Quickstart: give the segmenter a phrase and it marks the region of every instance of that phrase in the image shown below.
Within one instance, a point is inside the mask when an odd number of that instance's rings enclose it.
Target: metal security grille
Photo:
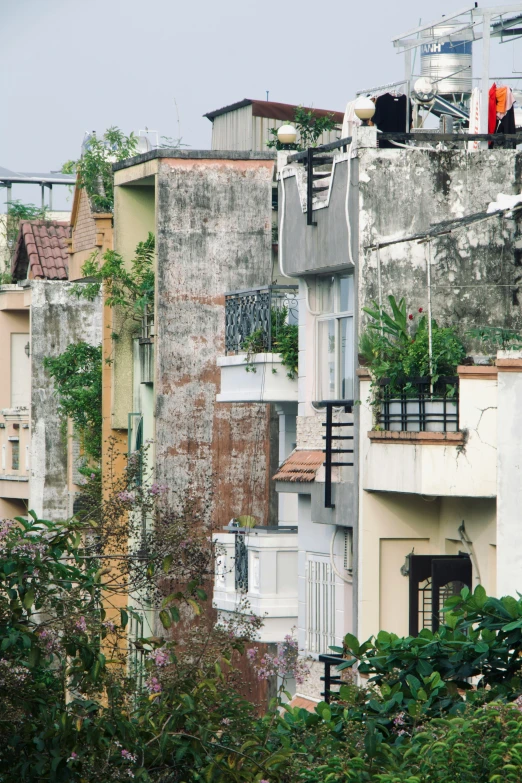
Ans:
[[[422,628],[428,628],[436,633],[443,618],[441,611],[446,600],[450,597],[459,593],[463,586],[472,587],[472,566],[470,558],[465,552],[458,555],[409,555],[409,634],[416,637]]]
[[[430,383],[430,378],[424,377],[411,379],[409,388],[398,392],[390,387],[385,378],[381,383],[381,407],[379,415],[379,424],[382,429],[388,431],[435,432],[457,432],[459,427],[459,382],[458,377],[448,376],[438,378],[436,386],[432,389]]]
[[[277,337],[278,328],[286,323],[297,323],[297,286],[286,286],[268,285],[256,289],[225,293],[225,353],[235,353],[246,350],[245,340],[255,334],[255,352],[271,352],[273,343]]]
[[[331,564],[328,558],[309,554],[307,563],[306,576],[306,648],[309,653],[327,653],[329,649],[335,642],[335,575]]]
[[[249,581],[248,574],[248,552],[244,535],[240,533],[236,533],[235,538],[235,589],[239,592],[248,592]]]

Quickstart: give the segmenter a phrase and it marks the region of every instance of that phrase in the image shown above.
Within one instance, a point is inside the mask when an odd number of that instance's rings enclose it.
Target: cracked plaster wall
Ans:
[[[35,280],[31,282],[32,295],[30,317],[31,349],[31,433],[30,508],[43,518],[56,520],[68,518],[70,511],[67,478],[67,446],[58,411],[58,402],[51,379],[43,364],[44,357],[61,355],[70,344],[83,340],[93,345],[101,344],[101,302],[99,298],[91,302],[71,295],[72,283]]]
[[[363,249],[377,241],[426,231],[432,224],[484,211],[500,192],[512,194],[521,192],[522,152],[501,150],[433,152],[365,149],[360,152],[359,167],[359,303],[360,307],[378,300],[377,253]],[[519,329],[521,325],[522,237],[519,231],[519,220],[495,216],[432,241],[432,313],[441,325],[455,324],[463,334],[470,326],[493,325]],[[390,246],[380,250],[383,300],[389,294],[405,298],[413,313],[420,307],[427,308],[426,245],[409,242]]]

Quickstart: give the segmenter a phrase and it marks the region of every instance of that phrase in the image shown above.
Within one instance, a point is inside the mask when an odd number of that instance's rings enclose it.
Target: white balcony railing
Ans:
[[[214,539],[217,545],[216,567],[214,591],[214,604],[219,613],[235,613],[242,602],[246,601],[250,612],[265,619],[260,634],[260,642],[281,642],[297,624],[297,593],[298,589],[297,552],[297,527],[281,527],[234,528],[229,532],[215,534]]]

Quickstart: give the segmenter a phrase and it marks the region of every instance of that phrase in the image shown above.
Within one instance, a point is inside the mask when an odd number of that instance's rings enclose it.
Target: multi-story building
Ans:
[[[438,626],[442,601],[461,587],[482,584],[490,595],[516,594],[522,587],[522,552],[517,511],[521,447],[515,421],[520,404],[520,353],[507,351],[488,358],[468,336],[471,357],[435,392],[430,378],[418,379],[408,394],[393,396],[372,384],[371,369],[359,363],[357,346],[369,319],[363,308],[385,306],[389,295],[406,300],[413,320],[420,309],[443,326],[454,326],[464,338],[470,328],[494,326],[520,333],[522,318],[519,301],[520,211],[492,205],[499,193],[515,196],[522,191],[520,152],[497,137],[503,147],[469,149],[465,137],[451,136],[436,146],[431,136],[397,135],[398,148],[379,148],[376,128],[361,127],[349,138],[311,152],[279,155],[279,270],[288,285],[298,286],[299,373],[291,392],[279,356],[269,352],[245,359],[245,351],[218,359],[222,375],[220,399],[278,400],[285,407],[278,442],[291,451],[274,476],[278,492],[292,510],[297,574],[292,588],[278,562],[288,562],[288,531],[281,530],[281,544],[245,532],[248,573],[217,582],[215,600],[233,606],[240,588],[268,613],[265,628],[276,625],[279,633],[296,623],[301,651],[317,660],[350,631],[364,640],[382,629],[405,635]],[[300,694],[316,700],[322,691],[320,662]],[[231,323],[237,322],[235,296],[252,309],[243,292],[228,293]],[[261,292],[251,292],[258,314],[248,323],[259,324],[264,305]],[[220,536],[232,555],[242,530]],[[293,619],[284,599],[293,594]],[[245,372],[254,361],[258,374]]]
[[[28,509],[35,511],[41,518],[66,519],[72,514],[78,479],[71,461],[75,449],[69,448],[67,435],[64,431],[58,408],[59,404],[47,371],[44,366],[44,358],[58,356],[72,343],[83,339],[97,345],[101,339],[101,321],[97,314],[99,303],[80,300],[71,294],[71,285],[68,279],[68,250],[69,224],[62,221],[22,221],[11,269],[14,284],[0,286],[0,320],[3,378],[0,387],[0,427],[1,433],[0,514],[4,516],[25,515]]]

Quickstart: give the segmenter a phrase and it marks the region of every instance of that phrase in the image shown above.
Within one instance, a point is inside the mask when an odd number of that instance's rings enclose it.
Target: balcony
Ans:
[[[459,377],[439,377],[435,387],[431,387],[430,378],[422,377],[411,379],[411,387],[409,391],[402,390],[400,394],[394,394],[387,382],[381,383],[381,403],[378,415],[378,424],[380,429],[384,431],[419,432],[457,432],[459,428]]]
[[[240,528],[217,534],[213,538],[217,545],[215,582],[213,601],[220,615],[236,612],[242,600],[246,600],[252,613],[264,618],[264,624],[260,632],[260,642],[281,642],[297,623],[298,600],[297,543],[297,527],[270,527]]]
[[[384,397],[377,414],[377,427],[371,401],[370,377],[360,373],[360,459],[363,489],[373,491],[387,491],[435,496],[496,497],[497,453],[497,367],[483,367],[458,367],[458,378],[444,379],[444,384],[431,394],[427,384],[420,384],[416,396]]]
[[[217,397],[218,402],[297,402],[298,396],[296,359],[297,355],[297,288],[293,286],[270,285],[251,290],[233,292],[225,294],[225,356],[218,357],[217,363],[221,370],[221,390]]]
[[[26,500],[29,496],[29,467],[30,443],[29,412],[27,408],[2,409],[0,416],[0,496],[5,498],[22,499]]]

